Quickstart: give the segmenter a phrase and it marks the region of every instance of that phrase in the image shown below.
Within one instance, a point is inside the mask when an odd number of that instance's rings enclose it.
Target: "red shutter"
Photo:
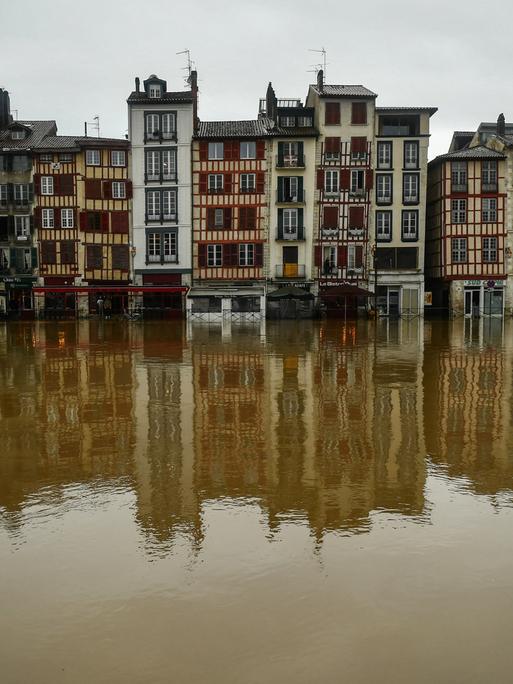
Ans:
[[[248,208],[246,207],[241,207],[239,208],[238,219],[238,228],[239,230],[243,230],[247,229],[248,221]]]
[[[229,207],[228,208],[224,208],[223,225],[224,229],[230,229],[232,226],[232,209],[233,208]]]
[[[228,194],[232,193],[232,186],[233,182],[232,178],[232,174],[224,174],[224,192]]]
[[[258,267],[264,266],[263,265],[263,243],[256,243],[255,246],[255,254],[254,265]]]
[[[225,243],[224,245],[223,243],[222,254],[222,259],[223,267],[227,267],[232,265],[232,245],[229,243]]]
[[[80,212],[80,229],[85,232],[87,229],[87,212]]]
[[[109,230],[109,212],[102,212],[101,215],[101,227],[103,232],[108,232]]]
[[[207,193],[208,181],[208,174],[201,173],[199,177],[199,193]]]
[[[340,150],[340,137],[326,137],[325,142],[325,153],[332,154],[338,154]]]
[[[340,173],[340,186],[341,190],[349,190],[350,188],[350,170],[348,169],[342,169]]]
[[[339,267],[343,267],[347,266],[347,246],[339,246],[337,249],[337,264]]]
[[[205,243],[202,243],[198,244],[198,266],[201,267],[206,267],[207,263],[207,246]]]
[[[265,176],[264,172],[258,172],[256,175],[256,190],[257,194],[262,194],[264,193],[265,181]]]
[[[265,140],[257,140],[256,143],[256,153],[257,159],[264,159],[265,157]]]
[[[355,265],[357,268],[363,265],[363,248],[361,245],[357,245],[355,251]]]
[[[61,208],[56,206],[53,210],[54,214],[54,228],[58,230],[61,226]]]
[[[367,102],[352,102],[352,109],[351,124],[367,124]]]
[[[340,124],[340,102],[326,102],[325,107],[325,124],[330,125],[336,125]]]
[[[74,189],[73,174],[64,174],[59,177],[60,179],[60,195],[71,195],[74,193]]]
[[[206,141],[200,141],[199,145],[200,155],[200,161],[207,161],[208,159],[208,142]]]
[[[368,190],[372,189],[373,185],[373,171],[369,169],[367,169],[365,175],[365,179],[366,189]]]
[[[207,208],[207,229],[211,229],[215,227],[215,208]]]
[[[34,217],[34,228],[36,229],[40,229],[41,227],[41,209],[40,207],[36,207],[35,206],[33,215]]]
[[[94,179],[85,179],[85,199],[101,199],[102,196],[101,191],[101,181]]]
[[[324,209],[323,223],[323,227],[328,228],[338,228],[338,220],[339,212],[338,207],[334,206],[325,206]]]
[[[102,192],[103,198],[107,199],[111,199],[112,197],[112,182],[110,181],[102,181]]]
[[[125,234],[129,232],[129,219],[127,211],[116,211],[111,213],[111,223],[112,233]]]
[[[322,190],[324,189],[324,172],[322,169],[318,169],[317,172],[317,189]]]
[[[367,147],[367,137],[351,137],[351,153],[366,153]]]
[[[132,199],[133,195],[133,185],[132,181],[128,180],[126,182],[126,198],[128,199]]]
[[[56,195],[61,195],[61,177],[58,175],[53,175],[53,194]]]
[[[349,228],[364,228],[364,206],[349,206]]]
[[[240,144],[238,140],[231,140],[229,141],[225,141],[224,146],[224,156],[225,160],[238,160],[240,156]]]
[[[257,226],[257,211],[256,207],[247,207],[246,228],[249,230],[255,230]]]
[[[33,178],[34,188],[34,194],[39,195],[41,194],[41,174],[34,174]]]
[[[314,257],[315,265],[320,268],[322,267],[322,249],[320,245],[316,245],[318,246],[315,246]]]

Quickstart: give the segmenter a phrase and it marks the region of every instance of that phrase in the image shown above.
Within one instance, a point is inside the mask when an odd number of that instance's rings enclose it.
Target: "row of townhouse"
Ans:
[[[428,163],[429,123],[435,107],[376,107],[377,95],[362,85],[329,85],[320,71],[305,100],[277,97],[270,83],[254,120],[209,122],[199,120],[197,74],[191,72],[188,90],[168,91],[166,81],[153,74],[141,84],[138,77],[128,99],[128,139],[58,136],[55,121],[14,121],[10,114],[8,93],[0,89],[0,306],[7,315],[27,317],[77,316],[97,313],[101,299],[115,315],[140,306],[145,316],[178,317],[186,314],[192,319],[310,317],[319,314],[353,316],[374,309],[381,315],[422,315],[426,302],[432,309],[474,315],[511,313],[513,302],[507,276],[513,269],[508,233],[513,171],[508,161],[513,128],[500,119],[497,125],[482,124],[475,133],[455,133],[449,153]]]

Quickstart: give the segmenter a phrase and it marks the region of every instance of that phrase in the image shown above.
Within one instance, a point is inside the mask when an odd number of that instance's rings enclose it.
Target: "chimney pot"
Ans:
[[[501,113],[498,118],[497,121],[497,135],[499,136],[504,137],[505,133],[505,118],[503,113]]]
[[[139,93],[140,91],[140,78],[138,77],[135,78],[135,82],[136,92]]]

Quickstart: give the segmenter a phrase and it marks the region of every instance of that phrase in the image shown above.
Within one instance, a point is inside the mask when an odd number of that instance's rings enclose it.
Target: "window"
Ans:
[[[42,208],[42,228],[54,228],[54,209]]]
[[[112,197],[115,199],[122,199],[126,198],[126,186],[125,182],[121,182],[113,181],[112,184]]]
[[[328,194],[338,194],[340,186],[339,183],[339,172],[336,170],[325,170],[325,192]]]
[[[0,206],[6,206],[8,202],[8,186],[7,184],[3,184],[1,185],[0,186]]]
[[[457,224],[466,223],[466,199],[453,199],[451,202],[451,215],[452,223]]]
[[[207,247],[207,266],[212,267],[217,267],[222,265],[222,245],[216,244],[208,244]]]
[[[126,155],[124,150],[111,150],[111,165],[117,167],[124,167],[126,164]]]
[[[325,157],[326,160],[338,159],[340,154],[340,137],[326,137],[324,145]]]
[[[146,212],[148,221],[156,220],[160,220],[161,212],[161,196],[160,191],[148,191],[146,195]]]
[[[41,176],[41,195],[54,195],[54,180],[52,176]]]
[[[314,124],[313,123],[312,117],[306,116],[302,116],[298,117],[298,126],[301,127],[310,127]]]
[[[12,165],[12,171],[25,171],[31,169],[32,164],[31,160],[28,156],[24,155],[14,155],[10,158]],[[0,160],[0,171],[2,167],[1,162],[1,157]],[[8,168],[3,170],[9,170]]]
[[[162,138],[167,140],[176,138],[176,115],[173,113],[163,113],[161,116],[161,128]]]
[[[256,174],[241,174],[240,179],[240,192],[254,192],[256,189]]]
[[[347,269],[350,270],[354,270],[356,266],[356,254],[355,245],[351,244],[350,243],[347,247]]]
[[[291,116],[280,116],[279,118],[280,126],[285,127],[294,127],[295,125],[295,117]]]
[[[72,240],[65,240],[60,242],[60,258],[61,264],[75,264],[75,242]]]
[[[29,201],[29,185],[14,184],[14,199],[15,205],[20,206],[27,205]]]
[[[482,239],[482,254],[483,262],[496,262],[498,254],[497,247],[497,237],[487,237]]]
[[[61,228],[74,228],[74,214],[73,209],[61,209]]]
[[[405,173],[403,176],[403,203],[406,204],[410,203],[410,204],[419,202],[419,178],[418,174],[409,174]]]
[[[351,160],[365,160],[367,155],[367,137],[351,137]]]
[[[129,270],[129,245],[113,245],[111,249],[112,261],[112,268],[126,271]]]
[[[162,256],[164,262],[177,262],[177,232],[167,232],[163,234],[163,241],[162,245],[163,249]]]
[[[367,102],[352,102],[351,123],[354,125],[360,124],[361,125],[367,123]]]
[[[161,96],[161,86],[159,85],[150,85],[149,88],[149,97],[152,98],[160,98]]]
[[[171,150],[162,150],[161,155],[161,169],[163,180],[176,180],[176,149]]]
[[[30,235],[30,216],[15,216],[15,235],[17,239],[27,239]]]
[[[493,192],[497,190],[497,161],[493,160],[487,161],[482,161],[482,174],[481,178],[482,184],[482,192]]]
[[[291,176],[287,176],[278,178],[278,202],[293,202],[302,201],[303,197],[302,188],[302,178]]]
[[[414,169],[419,168],[419,145],[417,141],[404,141],[404,169]]]
[[[177,216],[177,204],[176,200],[177,198],[176,191],[172,190],[162,190],[162,202],[163,220],[176,220]]]
[[[453,192],[466,192],[467,188],[467,163],[464,161],[455,161],[451,163],[451,188]]]
[[[224,160],[224,142],[208,142],[208,160]]]
[[[87,231],[93,232],[102,231],[102,212],[88,211],[86,214],[86,227]]]
[[[376,211],[376,239],[379,241],[392,241],[392,211]]]
[[[158,138],[160,131],[160,118],[158,114],[146,114],[145,121],[145,132],[147,138]]]
[[[213,219],[212,224],[208,227],[217,228],[224,228],[224,209],[220,208],[215,208],[213,211]]]
[[[256,159],[256,142],[240,142],[240,159]]]
[[[98,150],[86,150],[86,165],[91,166],[99,166],[100,164],[100,151]]]
[[[451,238],[451,258],[453,263],[463,263],[467,261],[467,238]]]
[[[86,269],[101,269],[103,266],[103,247],[100,245],[87,245],[86,250]]]
[[[160,113],[149,113],[145,114],[145,140],[176,139],[176,112],[162,112]]]
[[[402,211],[402,241],[418,240],[418,212],[419,211],[415,210]]]
[[[208,174],[208,191],[212,193],[221,192],[223,191],[224,183],[224,179],[222,174]]]
[[[147,262],[160,262],[161,248],[161,233],[149,233],[147,240]]]
[[[481,223],[496,222],[497,220],[497,198],[482,198],[481,203]]]
[[[5,248],[0,248],[0,272],[4,272],[8,270],[9,266],[9,250]]]
[[[159,180],[176,180],[176,149],[170,150],[154,150],[146,151],[146,181]]]
[[[388,141],[386,142],[378,142],[377,149],[378,164],[378,168],[383,169],[392,169],[392,142]]]
[[[73,154],[69,153],[60,153],[59,156],[59,161],[62,162],[72,162],[73,160]]]
[[[160,180],[160,151],[146,151],[146,181]]]
[[[176,190],[149,190],[146,194],[146,216],[148,221],[173,221],[177,220],[177,195]]]
[[[325,125],[340,125],[340,102],[325,102]]]
[[[355,195],[362,196],[365,192],[365,175],[363,170],[351,170],[350,185],[350,194]]]
[[[13,132],[12,130],[11,138],[14,140],[20,139],[24,139],[26,135],[26,131],[22,130],[14,130]]]
[[[322,254],[322,263],[323,275],[329,275],[336,274],[336,248],[333,246],[323,247]]]
[[[254,266],[254,244],[249,244],[239,244],[239,266]]]
[[[174,231],[167,231],[163,232],[151,232],[147,234],[147,262],[172,263],[178,262],[177,247],[177,233]]]
[[[291,238],[294,236],[297,236],[298,230],[298,213],[297,209],[284,209],[283,212],[283,231],[284,239]]]
[[[376,174],[376,199],[377,203],[385,204],[392,202],[392,174]]]
[[[40,157],[40,161],[43,162],[52,162],[53,160],[53,155],[51,154],[41,154]]]

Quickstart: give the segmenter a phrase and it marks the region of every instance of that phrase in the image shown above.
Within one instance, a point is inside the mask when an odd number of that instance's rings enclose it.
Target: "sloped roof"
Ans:
[[[35,147],[38,151],[49,150],[73,149],[78,150],[82,147],[101,147],[117,145],[128,147],[130,143],[125,139],[98,138],[87,136],[47,136]]]
[[[480,145],[475,147],[463,149],[438,156],[430,162],[432,164],[438,162],[447,160],[484,159],[504,159],[505,155],[494,150],[490,149],[482,145]]]
[[[196,138],[217,138],[264,137],[268,135],[268,131],[262,120],[225,121],[200,122]]]
[[[165,92],[161,98],[149,98],[144,91],[139,92],[133,91],[129,96],[126,102],[130,103],[166,104],[177,103],[193,103],[193,98],[192,91],[185,91]]]
[[[0,130],[0,149],[30,149],[36,147],[45,136],[55,134],[57,130],[56,122],[52,120],[46,121],[25,121],[12,122],[21,125],[30,130],[26,137],[22,139],[12,139],[11,134],[13,130],[9,127]]]
[[[373,98],[377,97],[377,94],[371,91],[362,85],[333,85],[325,84],[322,89],[318,88],[317,84],[312,84],[310,87],[321,97],[356,97]]]
[[[438,111],[437,107],[422,106],[418,107],[408,106],[401,106],[397,107],[376,107],[376,112],[380,113],[407,112],[427,112],[431,116]]]

